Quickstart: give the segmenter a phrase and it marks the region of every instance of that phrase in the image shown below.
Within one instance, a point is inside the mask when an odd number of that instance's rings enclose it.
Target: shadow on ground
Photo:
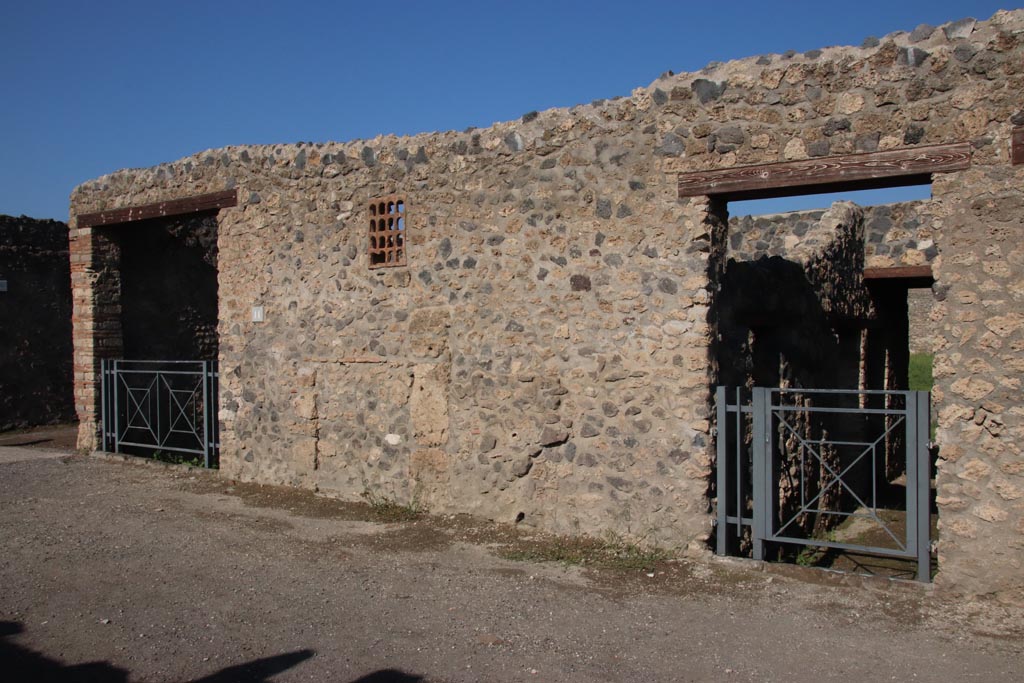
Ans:
[[[106,662],[91,662],[73,665],[64,665],[41,654],[9,642],[9,638],[24,631],[21,623],[5,621],[0,623],[0,667],[4,672],[5,680],[18,681],[33,681],[39,683],[125,683],[129,680],[127,671]]]
[[[38,448],[52,450],[66,450],[73,453],[77,447],[77,438],[78,426],[76,422],[67,424],[51,425],[0,432],[0,447],[19,447]]]
[[[31,681],[35,683],[129,683],[129,672],[108,662],[90,662],[72,665],[66,665],[37,652],[10,642],[9,638],[23,632],[23,626],[18,622],[2,621],[0,625],[0,669],[3,673],[3,680],[16,681]],[[210,675],[196,679],[191,683],[270,683],[273,677],[294,667],[313,656],[315,652],[309,648],[259,659],[225,668]],[[375,671],[350,683],[420,683],[424,678],[393,669]]]

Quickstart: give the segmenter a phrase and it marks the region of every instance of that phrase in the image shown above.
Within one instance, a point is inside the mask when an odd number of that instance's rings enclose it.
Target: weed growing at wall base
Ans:
[[[614,532],[608,530],[602,538],[579,536],[570,537],[564,536],[533,540],[523,540],[500,552],[501,556],[509,560],[536,562],[556,562],[568,565],[579,565],[611,569],[634,570],[651,568],[654,564],[671,558],[673,553],[656,545],[630,543]]]
[[[366,502],[374,513],[381,521],[392,522],[399,522],[415,520],[422,516],[427,510],[415,499],[407,504],[402,504],[391,498],[365,489],[361,496]]]

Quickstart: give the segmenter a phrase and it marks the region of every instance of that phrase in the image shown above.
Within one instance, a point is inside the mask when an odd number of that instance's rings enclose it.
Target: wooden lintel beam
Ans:
[[[863,275],[864,279],[868,281],[872,280],[917,279],[923,279],[934,280],[932,268],[930,265],[921,265],[919,266],[875,267],[868,267],[864,268]]]
[[[162,217],[181,215],[237,206],[237,190],[232,189],[161,202],[79,215],[77,223],[79,227],[91,227],[123,223]]]
[[[871,153],[846,155],[708,171],[681,173],[678,178],[678,197],[710,195],[732,200],[760,198],[846,189],[850,190],[927,183],[933,173],[956,171],[969,168],[971,160],[971,147],[968,142],[901,149]],[[800,188],[801,192],[794,192],[792,188]]]
[[[1019,127],[1012,130],[1011,145],[1011,161],[1012,165],[1017,165],[1024,164],[1024,127]]]

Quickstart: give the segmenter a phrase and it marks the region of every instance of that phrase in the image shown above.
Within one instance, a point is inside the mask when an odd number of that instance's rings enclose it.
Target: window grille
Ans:
[[[407,264],[406,257],[406,225],[405,202],[402,198],[392,196],[373,200],[369,207],[369,267],[374,268],[404,266]]]

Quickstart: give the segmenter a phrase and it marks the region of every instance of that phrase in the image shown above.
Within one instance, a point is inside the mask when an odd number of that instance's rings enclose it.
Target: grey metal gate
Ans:
[[[717,387],[717,554],[737,553],[742,545],[757,559],[766,559],[770,544],[796,544],[913,560],[917,562],[916,580],[930,582],[930,515],[929,394],[925,392],[757,388],[746,390]],[[886,544],[861,544],[814,533],[859,517],[886,540]],[[894,469],[904,472],[894,486],[890,480]]]
[[[142,361],[119,360],[102,360],[101,368],[102,384],[102,444],[105,451],[121,453],[126,446],[153,452],[162,451],[200,456],[205,467],[216,466],[219,450],[219,432],[217,414],[218,378],[216,361]]]

